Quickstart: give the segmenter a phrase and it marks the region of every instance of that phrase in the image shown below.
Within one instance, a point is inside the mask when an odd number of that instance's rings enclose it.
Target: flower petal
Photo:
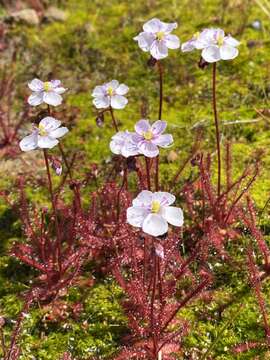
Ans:
[[[32,134],[25,137],[20,141],[19,145],[21,150],[26,152],[29,151],[36,149],[38,145],[38,136],[37,132],[38,131],[32,133]]]
[[[114,109],[122,109],[126,106],[128,102],[127,98],[123,97],[125,96],[119,95],[113,95],[111,98],[111,107]]]
[[[61,81],[59,80],[51,80],[50,82],[52,86],[54,89],[60,86],[61,85]]]
[[[61,125],[61,121],[58,120],[52,117],[49,116],[44,118],[40,121],[39,125],[43,126],[46,131],[49,132],[50,132],[56,129]]]
[[[67,89],[63,87],[58,87],[54,89],[54,92],[58,94],[64,94],[62,93],[66,92]]]
[[[123,148],[126,138],[126,132],[121,131],[117,133],[111,138],[110,147],[110,149],[113,153],[118,155],[121,154],[122,146]]]
[[[44,83],[40,80],[36,78],[34,79],[29,83],[28,82],[28,86],[32,91],[36,92],[40,92],[44,90],[44,85],[43,85]]]
[[[195,47],[195,42],[194,40],[190,40],[184,43],[182,43],[181,48],[182,52],[188,52],[193,50],[197,47]]]
[[[116,90],[116,94],[119,95],[124,95],[129,91],[129,87],[124,84],[120,84],[117,88]]]
[[[138,195],[132,202],[133,206],[138,207],[146,207],[150,209],[153,198],[153,194],[152,192],[147,190],[142,190]]]
[[[164,38],[165,44],[168,47],[166,48],[173,49],[178,49],[180,46],[180,41],[178,37],[176,35],[168,34],[167,36],[166,34],[165,40]]]
[[[49,136],[40,136],[39,134],[38,139],[38,147],[43,148],[47,148],[51,149],[52,148],[60,142],[56,139]]]
[[[162,209],[162,215],[165,220],[172,225],[177,226],[182,226],[184,221],[183,211],[180,208],[172,206],[168,206],[163,208]]]
[[[98,96],[94,98],[93,103],[97,109],[108,108],[110,105],[110,97],[106,95],[107,96],[101,95],[103,96]]]
[[[210,63],[216,62],[220,60],[221,58],[220,54],[220,50],[218,46],[213,45],[211,46],[206,47],[208,48],[203,49],[202,54],[203,59],[207,62]]]
[[[117,80],[113,80],[105,84],[106,89],[111,88],[114,90],[116,90],[119,85],[119,82]]]
[[[62,99],[61,95],[58,94],[53,91],[49,91],[51,92],[44,92],[43,99],[43,101],[49,105],[56,106],[60,105],[62,103]]]
[[[127,157],[138,155],[139,153],[137,145],[131,141],[127,140],[126,140],[123,147],[122,148],[121,153],[124,157],[128,158]]]
[[[145,218],[147,217],[148,213],[149,212],[145,209],[141,207],[136,207],[132,206],[134,207],[129,207],[127,210],[127,222],[131,225],[137,227],[141,227]]]
[[[143,30],[146,32],[155,33],[162,30],[162,22],[158,19],[156,18],[154,18],[150,20],[143,25]]]
[[[232,46],[228,45],[222,45],[220,48],[220,53],[221,59],[226,60],[228,60],[236,58],[238,56],[239,50],[236,48]]]
[[[36,106],[40,105],[43,101],[43,93],[41,92],[36,92],[34,93],[28,97],[28,104],[32,106]]]
[[[167,122],[166,121],[158,120],[152,124],[151,129],[153,134],[155,135],[159,135],[163,133],[167,126]]]
[[[224,43],[225,45],[229,45],[235,47],[239,46],[240,44],[240,42],[231,36],[229,35],[230,36],[226,36],[224,39]]]
[[[168,51],[167,47],[165,43],[165,41],[161,41],[155,40],[152,44],[150,50],[150,52],[153,58],[154,58],[157,60],[162,59],[168,56]]]
[[[104,96],[106,92],[106,90],[104,86],[104,85],[100,86],[96,86],[93,91],[92,93],[92,97],[95,97]]]
[[[169,146],[173,143],[173,138],[171,134],[161,134],[163,135],[159,135],[156,139],[155,137],[152,141],[154,144],[165,148]]]
[[[153,236],[160,236],[164,234],[168,231],[168,224],[166,220],[161,216],[157,214],[149,214],[145,219],[143,222],[142,227],[142,229],[144,232]]]
[[[145,32],[143,32],[134,38],[134,40],[138,41],[138,44],[141,49],[146,52],[147,51],[149,51],[151,46],[155,39],[155,37],[153,34]]]
[[[156,145],[151,141],[143,140],[138,144],[138,148],[139,152],[143,154],[144,156],[152,158],[152,157],[156,157],[159,153],[159,149],[158,149],[157,145]]]
[[[148,120],[142,119],[143,120],[139,120],[135,125],[135,130],[137,134],[142,135],[143,135],[143,133],[148,131],[152,128],[151,127]]]
[[[161,31],[163,31],[167,34],[168,34],[172,31],[177,28],[178,24],[176,22],[172,23],[166,23],[161,21],[162,26]]]
[[[53,131],[49,133],[49,136],[53,138],[59,138],[63,136],[67,133],[69,132],[68,128],[64,127],[59,127],[58,129],[54,130]]]
[[[162,206],[168,206],[174,203],[176,198],[175,197],[175,196],[167,192],[163,192],[159,191],[160,192],[155,192],[153,195],[153,200],[155,200],[159,201]]]

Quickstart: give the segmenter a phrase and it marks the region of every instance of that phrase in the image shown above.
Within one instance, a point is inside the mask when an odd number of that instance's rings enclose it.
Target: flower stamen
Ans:
[[[50,82],[44,82],[43,87],[44,85],[44,90],[47,92],[53,89],[52,88],[52,87]]]
[[[156,36],[157,40],[162,41],[160,40],[164,40],[163,39],[165,35],[166,34],[162,31],[160,31],[156,33]]]
[[[151,140],[153,137],[153,133],[149,130],[145,132],[143,132],[143,136],[145,139],[146,140]]]
[[[220,48],[223,44],[224,42],[224,37],[221,35],[220,34],[217,38],[217,44]]]
[[[42,136],[46,136],[47,134],[47,132],[44,125],[43,124],[39,124],[38,131],[39,131],[39,135]]]
[[[151,206],[151,212],[154,213],[158,213],[160,209],[161,206],[159,201],[155,200],[153,200]]]
[[[107,90],[107,92],[109,96],[113,96],[114,94],[114,89],[111,87],[110,86]]]

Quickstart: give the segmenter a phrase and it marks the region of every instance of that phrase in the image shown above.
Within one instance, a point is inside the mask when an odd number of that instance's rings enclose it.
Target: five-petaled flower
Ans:
[[[44,82],[38,79],[34,79],[29,83],[28,84],[29,88],[34,92],[30,95],[28,99],[28,103],[33,106],[37,106],[43,103],[43,102],[49,105],[56,106],[60,105],[61,104],[63,99],[62,98],[61,94],[63,94],[67,89],[61,86],[61,81],[59,80],[55,80]]]
[[[34,127],[32,134],[25,137],[20,141],[20,147],[22,151],[30,151],[39,148],[45,149],[46,148],[50,149],[59,143],[58,138],[62,137],[69,131],[66,127],[62,127],[60,121],[52,117],[45,117],[39,123],[38,127]]]
[[[123,96],[129,91],[129,87],[124,84],[120,84],[117,80],[112,80],[112,81],[104,84],[100,86],[95,87],[92,93],[92,97],[94,97],[93,103],[97,109],[105,109],[110,107],[114,109],[122,109],[126,106],[128,102],[127,98]]]
[[[148,52],[157,60],[163,59],[168,56],[168,49],[178,49],[180,46],[180,42],[179,38],[175,35],[170,34],[172,31],[177,28],[177,23],[167,23],[163,22],[156,18],[154,18],[147,22],[143,26],[143,30],[138,36],[134,37],[134,40],[138,41],[138,45],[143,51]]]
[[[182,208],[171,206],[175,201],[175,196],[167,192],[152,192],[144,189],[132,202],[132,206],[127,209],[127,222],[131,225],[137,227],[141,227],[144,232],[153,236],[160,236],[164,234],[168,231],[168,223],[175,226],[182,226],[184,220]]]
[[[170,146],[173,142],[173,138],[171,134],[163,134],[166,128],[167,124],[165,121],[158,120],[151,125],[148,120],[142,119],[135,124],[135,129],[136,133],[133,133],[131,139],[134,144],[136,144],[139,153],[147,157],[156,157],[159,153],[159,146],[163,148]]]
[[[111,150],[114,154],[121,155],[127,158],[128,157],[138,155],[139,153],[137,146],[132,140],[132,133],[131,133],[127,131],[121,131],[113,135],[113,136],[110,143],[110,148]]]
[[[237,56],[239,52],[237,47],[241,43],[231,36],[229,34],[227,37],[222,29],[204,29],[201,33],[197,33],[187,42],[183,43],[181,48],[183,52],[191,51],[195,49],[202,50],[202,54],[201,55],[204,60],[209,63],[213,63],[222,60],[229,60],[233,59]]]

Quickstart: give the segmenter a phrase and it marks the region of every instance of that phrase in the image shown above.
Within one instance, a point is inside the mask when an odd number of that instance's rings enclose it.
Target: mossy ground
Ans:
[[[45,79],[50,76],[61,79],[69,90],[65,96],[65,104],[60,107],[58,118],[67,122],[72,130],[63,142],[69,154],[78,153],[85,157],[77,173],[84,172],[92,161],[105,165],[112,157],[107,143],[114,132],[107,117],[103,128],[98,128],[95,123],[95,111],[92,106],[90,94],[94,86],[114,78],[130,86],[129,103],[125,110],[116,112],[117,118],[123,127],[132,129],[134,122],[141,118],[142,108],[149,119],[156,120],[158,111],[158,75],[156,71],[146,66],[147,57],[132,39],[141,29],[143,22],[155,16],[167,21],[177,21],[179,26],[175,32],[185,42],[192,34],[204,27],[219,26],[241,41],[240,54],[234,61],[218,63],[217,93],[219,117],[222,124],[223,144],[229,139],[233,146],[234,177],[238,176],[245,165],[254,161],[255,153],[260,149],[264,150],[263,164],[260,175],[252,189],[252,194],[258,208],[262,208],[270,192],[269,119],[260,117],[255,109],[268,109],[270,75],[269,16],[252,0],[141,0],[133,1],[111,0],[67,0],[59,3],[69,16],[65,22],[44,23],[37,28],[24,25],[11,25],[9,31],[10,49],[17,49],[17,59],[13,69],[16,76],[17,97],[14,101],[14,114],[25,100],[27,82],[36,76]],[[83,359],[90,355],[109,356],[117,349],[120,334],[125,331],[125,320],[119,304],[121,293],[110,279],[99,279],[94,287],[82,293],[80,289],[73,289],[63,298],[68,302],[82,301],[85,307],[79,319],[69,318],[58,326],[42,322],[44,312],[38,308],[32,310],[24,325],[22,359],[57,359],[66,350]],[[199,301],[191,305],[183,313],[194,326],[185,341],[186,353],[199,353],[204,349],[209,349],[214,340],[218,338],[209,352],[213,359],[254,359],[256,355],[261,359],[269,359],[270,355],[263,349],[234,356],[230,351],[233,345],[249,340],[263,339],[263,330],[259,313],[253,297],[248,290],[235,305],[228,307],[219,319],[216,313],[217,306],[227,301],[247,283],[246,274],[237,274],[222,263],[214,263],[216,276],[215,299],[202,314]],[[197,68],[198,52],[182,54],[178,51],[171,51],[170,55],[164,62],[164,91],[165,97],[163,117],[174,136],[175,142],[173,149],[178,155],[177,161],[169,163],[165,151],[161,153],[163,180],[167,181],[187,155],[194,140],[196,124],[204,129],[203,148],[214,152],[214,128],[211,104],[211,69],[201,70]],[[32,273],[28,268],[6,255],[13,241],[21,238],[20,224],[9,208],[2,204],[0,222],[1,253],[0,268],[0,313],[10,320],[5,327],[5,334],[9,333],[21,305],[18,295],[28,288]],[[6,177],[6,160],[2,159],[0,188],[12,187],[16,176]],[[32,200],[43,204],[47,195],[29,183],[28,192]],[[234,246],[233,252],[238,260],[242,260],[243,241]],[[262,223],[268,236],[269,221],[266,210]],[[18,158],[16,175],[27,171]],[[42,167],[37,167],[32,177],[45,175]],[[66,119],[66,113],[77,112],[76,121]],[[1,60],[1,70],[10,59],[8,53]],[[190,174],[186,172],[181,179],[179,187]],[[252,24],[257,19],[261,27],[257,30]],[[265,283],[265,294],[270,295],[269,284]],[[30,170],[33,159],[26,157]],[[1,8],[0,15],[5,17],[5,9]],[[35,153],[34,158],[39,159],[39,154]],[[50,1],[55,6],[58,1]]]

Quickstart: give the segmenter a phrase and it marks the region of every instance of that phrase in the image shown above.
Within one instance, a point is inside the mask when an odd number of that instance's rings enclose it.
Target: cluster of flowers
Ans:
[[[154,236],[164,235],[168,230],[168,223],[178,227],[183,225],[183,213],[181,209],[170,205],[174,204],[175,198],[172,194],[165,192],[152,192],[144,189],[133,201],[132,206],[127,209],[127,222],[133,226],[142,228],[144,232]],[[148,158],[153,158],[159,155],[159,147],[166,148],[174,142],[171,134],[164,134],[167,125],[166,121],[158,120],[151,125],[148,120],[142,119],[135,124],[135,132],[123,131],[118,132],[111,138],[110,147],[112,153],[126,157],[143,155]],[[213,63],[222,59],[227,60],[235,58],[238,54],[238,48],[239,42],[230,36],[225,36],[224,31],[220,29],[206,29],[196,34],[187,42],[182,44],[181,48],[184,53],[196,49],[202,50],[201,56],[207,63]],[[134,38],[138,43],[139,47],[145,52],[149,52],[154,59],[158,61],[168,56],[168,49],[180,49],[180,38],[170,33],[177,28],[177,23],[166,23],[155,18],[143,24],[143,32]],[[68,132],[67,127],[61,127],[61,122],[51,117],[46,117],[40,121],[39,125],[34,127],[32,134],[24,138],[20,143],[21,150],[27,151],[39,148],[52,148],[59,143],[58,139]],[[93,103],[97,109],[111,110],[116,109],[123,109],[129,102],[125,96],[129,90],[128,86],[121,84],[115,79],[110,82],[95,87],[92,93]],[[61,95],[66,91],[59,80],[44,82],[34,78],[28,86],[34,92],[28,99],[29,105],[36,106],[44,103],[54,106],[60,105],[62,101]]]

